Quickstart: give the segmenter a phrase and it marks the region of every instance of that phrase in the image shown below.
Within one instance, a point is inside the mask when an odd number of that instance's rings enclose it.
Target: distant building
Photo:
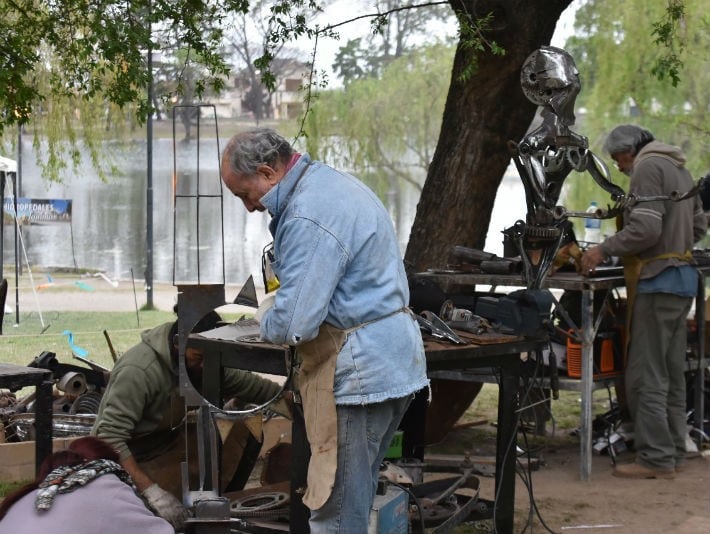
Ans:
[[[276,87],[273,93],[268,93],[258,80],[258,76],[248,69],[243,69],[235,74],[228,82],[226,87],[219,96],[212,99],[212,103],[215,105],[218,118],[254,118],[283,120],[297,118],[302,112],[304,107],[303,96],[303,88],[307,82],[310,69],[310,64],[291,59],[283,61],[273,67],[276,77]],[[262,110],[258,109],[260,100]]]

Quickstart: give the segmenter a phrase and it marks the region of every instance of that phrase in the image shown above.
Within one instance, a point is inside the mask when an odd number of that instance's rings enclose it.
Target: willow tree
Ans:
[[[401,227],[405,222],[402,207],[405,183],[416,192],[420,192],[437,143],[447,88],[447,77],[451,71],[453,47],[443,44],[436,44],[412,49],[386,65],[377,77],[367,77],[351,80],[345,87],[321,93],[313,104],[306,126],[308,151],[314,156],[344,168],[361,178],[382,197],[386,198],[400,233],[406,235],[409,229]]]
[[[636,0],[620,3],[609,0],[588,0],[576,12],[573,36],[566,42],[565,49],[572,54],[579,69],[582,88],[576,104],[585,111],[581,115],[582,133],[589,137],[591,147],[608,162],[613,181],[628,190],[628,178],[617,171],[607,154],[603,154],[602,147],[605,136],[616,124],[633,123],[647,127],[660,139],[683,148],[688,157],[688,167],[697,179],[710,171],[710,93],[706,89],[710,83],[710,22],[707,17],[698,15],[707,2],[692,0],[647,3]],[[584,210],[591,199],[604,200],[596,183],[572,177],[566,184],[564,204],[572,210]],[[615,231],[614,221],[604,221],[603,232],[609,234]]]
[[[193,86],[198,97],[209,87],[220,89],[229,70],[219,52],[222,39],[221,22],[227,13],[245,11],[249,6],[249,0],[198,1],[146,0],[69,0],[61,2],[48,2],[41,0],[0,0],[0,135],[15,137],[7,128],[16,125],[31,127],[36,134],[34,143],[47,142],[49,157],[43,162],[47,178],[58,178],[57,169],[78,158],[80,141],[87,147],[96,165],[102,157],[98,134],[102,128],[124,122],[124,116],[141,124],[151,111],[152,103],[148,101],[146,91],[152,76],[146,60],[148,52],[160,50],[167,43],[176,43],[204,66],[204,73]]]
[[[696,176],[710,171],[710,57],[710,18],[701,14],[708,3],[703,0],[672,1],[667,3],[631,0],[621,3],[610,0],[589,0],[576,12],[575,35],[567,42],[567,49],[575,55],[585,87],[577,102],[586,108],[585,128],[589,130],[594,141],[601,139],[617,123],[632,122],[646,127],[662,140],[682,147],[689,157],[689,168]],[[669,47],[654,46],[655,41],[663,42],[667,35],[671,35],[669,44],[672,54],[669,58]],[[681,11],[668,10],[674,6]]]
[[[68,139],[73,147],[82,135],[97,159],[99,152],[91,129],[101,115],[75,103],[105,101],[111,110],[135,106],[130,112],[141,122],[152,108],[144,92],[151,78],[145,63],[146,51],[162,46],[155,31],[172,36],[206,65],[205,76],[196,82],[197,98],[209,84],[219,90],[229,71],[219,51],[223,41],[222,21],[228,12],[246,12],[250,7],[249,0],[174,2],[166,0],[99,1],[73,0],[48,4],[39,0],[0,0],[7,8],[0,27],[0,127],[27,122],[54,112],[56,119],[45,132],[48,139]],[[445,263],[452,245],[483,247],[498,187],[510,159],[506,142],[523,137],[537,108],[525,98],[520,86],[520,67],[531,52],[549,43],[560,15],[572,0],[448,0],[448,4],[457,18],[459,31],[436,148],[430,162],[405,257],[412,270],[420,270]],[[617,68],[604,69],[603,56],[588,58],[593,67],[586,79],[598,102],[606,102],[608,110],[613,107],[604,92],[619,86],[634,91],[650,78],[649,69],[677,75],[677,65],[696,50],[689,42],[682,56],[664,56],[652,66],[644,58],[654,50],[652,31],[658,29],[657,39],[672,49],[674,36],[683,37],[684,28],[672,16],[668,26],[654,26],[682,2],[673,0],[663,8],[644,4],[643,9],[633,9],[600,0],[588,4],[590,39],[599,32],[607,44],[646,43],[645,51],[615,52],[630,79],[614,78]],[[275,45],[305,35],[316,36],[329,30],[316,28],[297,10],[303,7],[316,8],[316,1],[273,1],[269,13],[275,24],[262,57],[254,62],[266,77]],[[688,79],[688,101],[694,114],[707,107],[700,74],[696,73]],[[643,94],[637,91],[634,102],[643,104],[644,112],[652,114],[659,100],[667,110],[677,109],[665,103],[665,87]],[[687,132],[702,132],[702,121],[684,121]],[[404,2],[397,9],[416,9],[433,3]],[[706,47],[707,33],[697,32],[699,51]],[[628,21],[628,28],[617,34],[607,28],[619,29],[619,21]],[[377,20],[385,21],[391,13],[375,13]],[[685,21],[701,29],[705,20],[698,17],[697,22]],[[61,164],[59,152],[50,153],[50,159]],[[75,129],[77,114],[86,123]],[[699,10],[701,0],[686,0]],[[106,114],[106,107],[96,109]]]

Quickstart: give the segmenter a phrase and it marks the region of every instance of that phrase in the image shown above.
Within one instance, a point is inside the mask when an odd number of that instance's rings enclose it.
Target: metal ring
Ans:
[[[270,510],[282,507],[288,501],[289,497],[287,493],[283,492],[262,492],[240,499],[233,500],[230,505],[232,515],[248,514],[253,512]]]

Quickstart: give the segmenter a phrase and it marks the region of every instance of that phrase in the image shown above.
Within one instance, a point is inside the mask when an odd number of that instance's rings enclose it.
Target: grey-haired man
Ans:
[[[686,420],[685,365],[687,315],[697,290],[697,274],[691,252],[693,245],[706,234],[706,220],[699,197],[695,196],[682,201],[660,200],[630,204],[623,213],[623,229],[583,255],[582,270],[590,273],[607,256],[622,256],[627,287],[628,308],[631,312],[628,334],[628,355],[625,373],[627,402],[634,425],[635,463],[616,466],[613,475],[628,478],[673,478],[685,459]],[[613,129],[606,140],[604,148],[616,162],[619,170],[631,177],[629,194],[638,197],[668,196],[673,192],[686,192],[694,186],[693,179],[685,166],[686,158],[679,148],[655,140],[651,132],[635,125],[620,125]]]

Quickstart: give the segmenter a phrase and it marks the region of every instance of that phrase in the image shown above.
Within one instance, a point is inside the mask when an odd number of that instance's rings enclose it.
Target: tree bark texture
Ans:
[[[422,191],[405,256],[409,273],[447,265],[452,246],[457,245],[483,249],[497,190],[510,160],[507,144],[509,140],[518,141],[524,136],[536,112],[536,106],[527,100],[521,89],[520,70],[528,55],[541,46],[549,44],[559,17],[572,0],[451,0],[450,4],[459,17],[470,16],[475,18],[494,13],[484,37],[505,49],[505,55],[499,56],[466,48],[460,41],[456,51],[439,140]],[[465,81],[461,75],[474,59],[478,63],[474,74]],[[525,214],[510,213],[511,225],[518,219],[525,219]]]

